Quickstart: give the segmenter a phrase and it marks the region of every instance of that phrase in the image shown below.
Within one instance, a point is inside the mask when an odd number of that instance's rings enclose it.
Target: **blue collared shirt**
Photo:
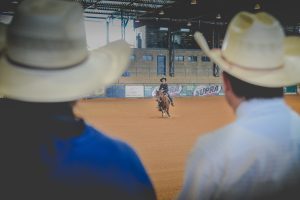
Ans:
[[[55,157],[45,151],[43,155],[44,162],[48,166],[50,173],[50,177],[53,182],[72,189],[71,193],[76,194],[89,194],[90,196],[83,197],[89,199],[132,199],[137,200],[144,199],[151,200],[156,198],[153,186],[143,165],[135,151],[127,144],[119,140],[111,138],[90,126],[85,123],[85,128],[82,134],[69,139],[53,138],[55,153]]]

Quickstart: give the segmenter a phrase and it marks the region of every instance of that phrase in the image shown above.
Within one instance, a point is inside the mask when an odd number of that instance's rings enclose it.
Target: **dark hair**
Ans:
[[[239,97],[243,97],[247,100],[255,98],[270,98],[283,97],[283,87],[272,88],[259,86],[248,83],[237,78],[231,75],[224,71],[223,70],[223,75],[230,81],[232,88],[233,92]]]

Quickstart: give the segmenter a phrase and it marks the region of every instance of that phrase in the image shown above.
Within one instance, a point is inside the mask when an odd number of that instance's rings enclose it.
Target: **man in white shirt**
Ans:
[[[300,37],[285,37],[283,29],[275,18],[266,13],[253,14],[246,12],[241,12],[236,15],[230,23],[227,30],[222,49],[210,50],[203,36],[200,32],[195,33],[195,39],[205,53],[217,64],[223,69],[223,78],[225,98],[237,117],[234,122],[220,129],[199,138],[188,160],[183,189],[179,195],[179,200],[208,199],[293,199],[300,199],[297,189],[299,185],[300,163],[300,116],[287,106],[283,98],[283,87],[300,83]]]

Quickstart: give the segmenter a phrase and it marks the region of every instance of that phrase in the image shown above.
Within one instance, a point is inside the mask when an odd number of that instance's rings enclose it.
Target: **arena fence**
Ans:
[[[116,84],[106,88],[103,92],[97,91],[93,94],[87,98],[106,98],[104,97],[111,98],[149,98],[155,96],[155,91],[159,88],[159,84]],[[199,96],[219,96],[224,95],[223,88],[223,84],[169,84],[169,92],[171,96],[176,97]],[[297,86],[292,86],[286,87],[284,89],[285,94],[297,94]]]

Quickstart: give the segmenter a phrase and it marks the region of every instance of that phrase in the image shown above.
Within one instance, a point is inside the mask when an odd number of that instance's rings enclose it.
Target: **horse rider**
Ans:
[[[160,85],[159,90],[162,90],[165,95],[167,95],[167,97],[168,97],[170,101],[172,106],[174,106],[173,100],[171,96],[168,92],[169,90],[168,91],[168,86],[166,77],[162,77],[160,80],[161,84]]]

